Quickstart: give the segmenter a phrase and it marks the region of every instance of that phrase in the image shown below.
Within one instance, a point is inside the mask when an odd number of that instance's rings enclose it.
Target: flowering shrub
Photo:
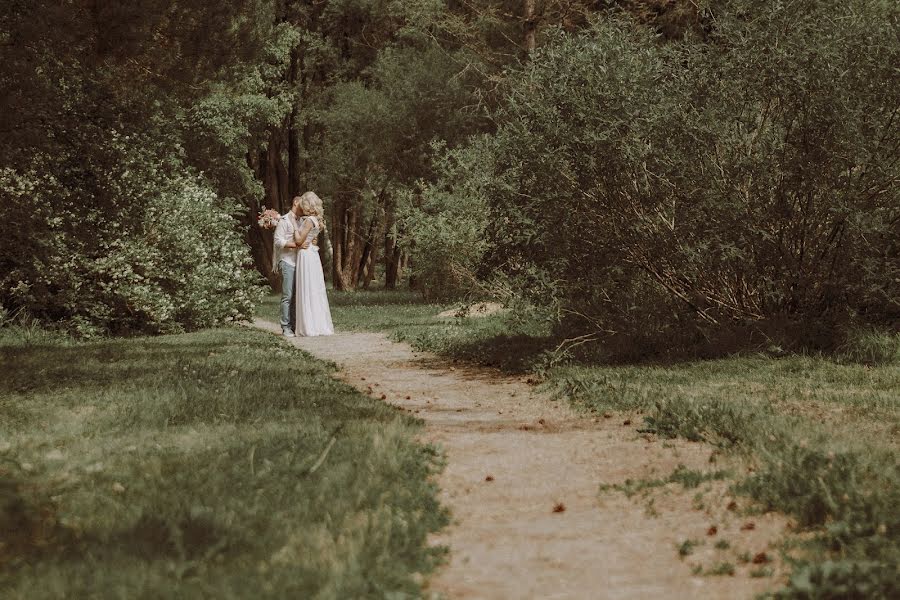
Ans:
[[[82,335],[137,332],[166,332],[214,325],[223,321],[249,318],[260,293],[248,253],[234,218],[235,207],[218,199],[202,181],[169,164],[160,163],[133,141],[112,134],[107,142],[107,163],[85,161],[67,170],[52,168],[59,159],[36,154],[27,173],[6,168],[0,171],[0,304],[10,311],[21,310],[46,323],[57,323]]]

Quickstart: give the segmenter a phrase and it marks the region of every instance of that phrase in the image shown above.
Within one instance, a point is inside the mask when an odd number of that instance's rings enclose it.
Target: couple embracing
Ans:
[[[323,271],[319,256],[318,237],[325,227],[324,210],[322,200],[314,192],[307,192],[293,199],[292,207],[278,222],[274,234],[273,270],[282,274],[281,327],[285,337],[332,335],[334,331],[327,297]]]

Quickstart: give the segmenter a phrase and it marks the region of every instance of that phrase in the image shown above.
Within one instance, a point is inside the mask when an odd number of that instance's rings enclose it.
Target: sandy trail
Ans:
[[[701,444],[662,440],[636,431],[636,424],[623,425],[628,416],[595,417],[578,414],[568,404],[551,400],[520,379],[506,377],[493,370],[457,368],[432,355],[417,352],[378,333],[342,333],[326,338],[287,338],[294,345],[340,366],[339,377],[360,389],[409,411],[425,421],[424,440],[438,444],[445,452],[449,463],[439,479],[442,500],[453,512],[453,524],[432,542],[450,546],[450,561],[430,580],[429,589],[436,597],[494,599],[750,598],[778,584],[773,578],[751,578],[748,573],[758,565],[743,565],[735,558],[743,553],[777,555],[768,545],[784,533],[784,519],[776,515],[742,516],[725,508],[730,500],[719,483],[698,502],[696,492],[671,484],[654,492],[650,498],[632,497],[613,491],[598,493],[598,485],[669,475],[679,465],[709,471],[710,448]],[[735,564],[735,576],[693,576],[692,567],[700,564],[706,569],[725,561]],[[675,547],[689,538],[701,542],[694,554],[681,559]],[[255,326],[277,333],[276,324],[258,320]],[[726,539],[729,549],[715,549],[714,542]],[[707,535],[714,524],[718,533]],[[745,530],[751,519],[755,528]]]

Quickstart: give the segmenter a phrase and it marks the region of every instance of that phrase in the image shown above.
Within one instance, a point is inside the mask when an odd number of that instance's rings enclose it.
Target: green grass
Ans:
[[[637,480],[627,479],[623,484],[604,484],[600,486],[599,491],[604,492],[612,490],[621,492],[630,498],[639,493],[673,483],[681,484],[684,489],[694,489],[704,482],[716,480],[723,480],[731,475],[730,471],[721,470],[704,472],[688,469],[683,465],[678,465],[674,471],[668,477],[661,479],[645,479]]]
[[[426,536],[448,522],[430,478],[441,465],[434,448],[414,442],[419,423],[331,378],[329,367],[270,335],[239,327],[172,336],[79,342],[33,330],[9,327],[0,329],[0,596],[7,598],[255,597],[292,598],[410,597],[420,595],[422,581],[440,559],[443,551],[426,547]]]
[[[392,330],[402,326],[408,328],[444,321],[451,323],[452,319],[441,319],[435,316],[445,308],[441,305],[423,302],[418,293],[407,291],[379,291],[341,292],[329,289],[328,294],[333,320],[338,330],[351,331],[373,330],[378,331]],[[276,322],[280,319],[280,296],[272,294],[266,297],[255,311],[257,317]]]
[[[729,576],[733,576],[735,572],[735,568],[734,565],[728,562],[720,562],[707,570],[702,574],[710,576],[721,576],[725,575]]]
[[[790,584],[777,595],[783,598],[837,598],[900,597],[897,570],[900,563],[900,415],[900,337],[884,333],[861,332],[834,356],[786,355],[740,355],[704,361],[618,365],[565,362],[567,342],[552,337],[546,324],[514,321],[504,316],[442,320],[435,315],[443,308],[423,303],[406,294],[398,304],[384,293],[355,292],[346,300],[337,296],[333,302],[337,327],[383,330],[421,350],[517,372],[529,372],[542,379],[547,390],[586,411],[625,411],[645,416],[642,428],[666,437],[678,437],[714,444],[745,465],[751,474],[733,480],[733,490],[755,499],[759,510],[777,510],[792,516],[810,540],[796,558]],[[666,484],[667,479],[619,486],[635,494],[642,487]],[[344,311],[354,305],[366,307],[363,312]],[[712,571],[725,574],[730,570],[722,565]]]
[[[704,542],[692,539],[687,539],[677,546],[678,555],[683,558],[692,554],[693,554],[695,548]]]

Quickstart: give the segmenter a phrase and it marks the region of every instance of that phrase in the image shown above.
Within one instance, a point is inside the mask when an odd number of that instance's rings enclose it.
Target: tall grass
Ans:
[[[185,335],[82,343],[9,326],[0,330],[0,532],[0,596],[13,598],[214,597],[329,598],[411,596],[420,595],[422,579],[440,559],[441,550],[426,547],[426,535],[447,523],[430,478],[441,463],[434,449],[414,442],[417,422],[329,377],[329,367],[269,335],[245,329],[214,330]]]

